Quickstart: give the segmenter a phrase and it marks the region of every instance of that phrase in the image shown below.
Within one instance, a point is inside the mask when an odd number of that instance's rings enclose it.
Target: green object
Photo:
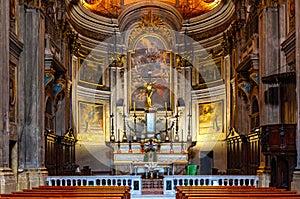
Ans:
[[[187,175],[197,175],[197,171],[198,167],[197,165],[187,165],[186,174]]]

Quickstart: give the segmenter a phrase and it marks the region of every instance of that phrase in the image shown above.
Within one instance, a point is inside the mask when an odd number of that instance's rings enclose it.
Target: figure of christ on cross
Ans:
[[[146,91],[145,93],[146,97],[145,106],[149,108],[150,107],[152,107],[152,100],[151,98],[153,94],[156,90],[153,86],[153,83],[151,82],[147,84],[146,87]]]

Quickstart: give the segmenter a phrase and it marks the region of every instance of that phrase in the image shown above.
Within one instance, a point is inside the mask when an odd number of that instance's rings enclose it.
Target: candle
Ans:
[[[125,115],[125,103],[123,103],[123,115]]]
[[[118,129],[118,141],[120,141],[120,129]]]
[[[165,109],[167,113],[167,102],[165,102]]]
[[[134,101],[133,105],[134,109],[134,114],[136,110],[136,103]]]

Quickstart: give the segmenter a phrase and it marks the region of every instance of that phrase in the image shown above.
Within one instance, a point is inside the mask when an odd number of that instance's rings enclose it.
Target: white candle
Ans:
[[[123,115],[125,115],[125,103],[123,103]]]
[[[134,113],[136,110],[136,102],[134,102]]]
[[[167,115],[167,102],[165,102],[165,109]]]

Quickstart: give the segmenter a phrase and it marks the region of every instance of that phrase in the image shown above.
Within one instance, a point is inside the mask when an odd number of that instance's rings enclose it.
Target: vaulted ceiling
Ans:
[[[102,16],[117,18],[126,8],[140,2],[155,3],[153,4],[163,2],[168,4],[172,6],[178,10],[181,14],[184,20],[186,19],[201,15],[210,11],[216,7],[221,3],[221,0],[159,0],[161,1],[155,0],[146,0],[148,1],[142,0],[81,0],[81,4],[87,9],[93,12]]]
[[[231,0],[145,0],[79,0],[72,4],[73,0],[67,0],[71,3],[67,8],[68,16],[73,28],[79,35],[79,40],[82,45],[82,49],[92,49],[101,42],[110,37],[115,33],[120,34],[126,32],[130,32],[140,25],[144,18],[152,25],[152,20],[159,19],[161,25],[170,30],[187,35],[195,40],[200,42],[205,48],[214,48],[220,45],[223,36],[223,32],[229,27],[234,15],[234,5]]]

